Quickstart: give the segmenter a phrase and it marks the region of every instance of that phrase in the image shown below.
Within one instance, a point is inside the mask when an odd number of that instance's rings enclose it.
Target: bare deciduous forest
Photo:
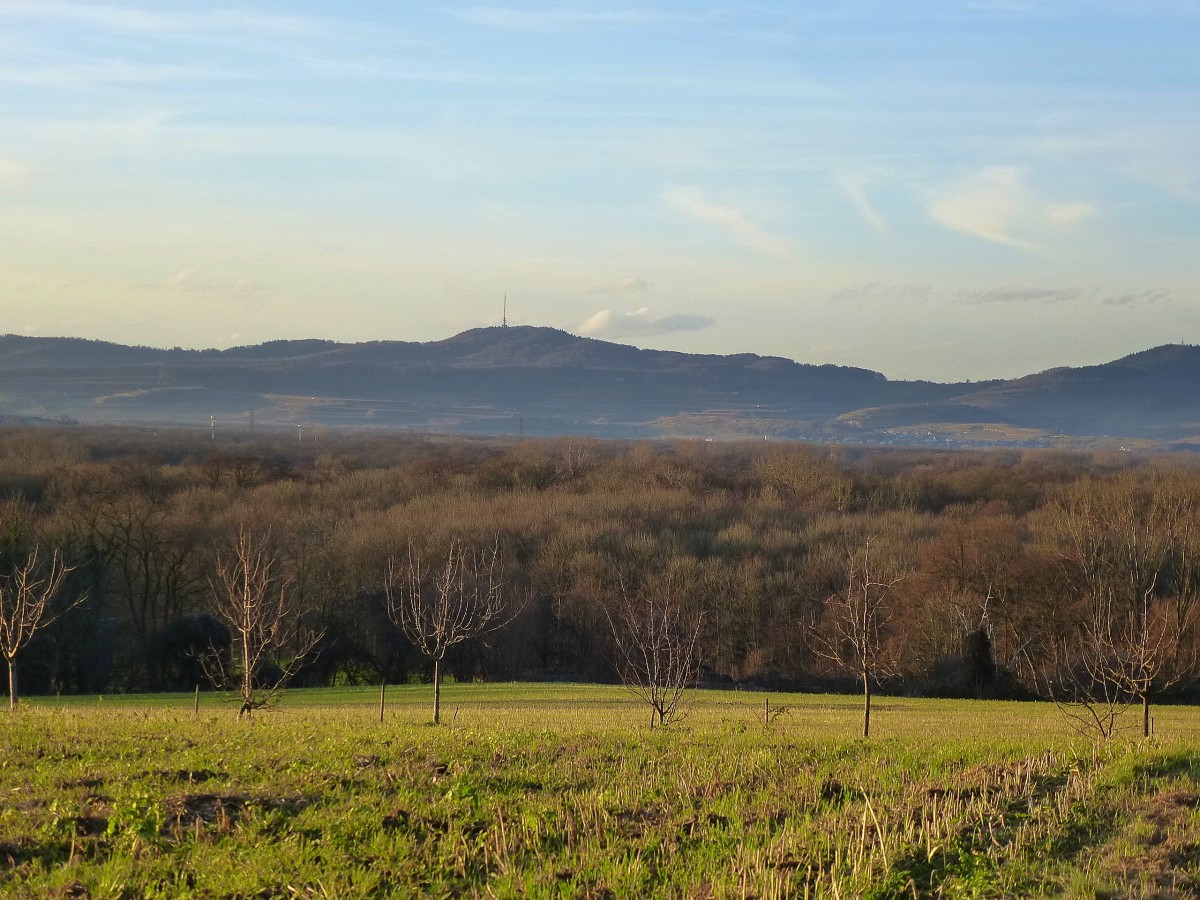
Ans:
[[[293,685],[365,684],[430,678],[432,665],[388,612],[389,561],[417,554],[435,560],[453,546],[496,551],[505,584],[527,600],[505,628],[448,647],[443,667],[452,678],[612,681],[621,655],[610,612],[621,598],[669,590],[698,629],[699,683],[764,688],[879,690],[929,696],[1054,698],[1080,717],[1082,727],[1103,730],[1112,711],[1138,703],[1150,728],[1151,701],[1188,696],[1200,669],[1200,472],[1189,457],[1018,450],[935,452],[748,443],[470,440],[328,433],[306,442],[270,434],[214,441],[201,432],[63,429],[0,431],[0,572],[13,573],[38,547],[44,559],[59,553],[65,575],[54,602],[67,611],[36,632],[16,658],[25,694],[192,690],[230,651],[234,636],[213,605],[223,555],[240,533],[253,534],[285,588],[301,634],[320,637],[311,653],[288,647],[259,667],[291,667]],[[864,588],[869,595],[869,623],[853,601]],[[866,558],[877,592],[861,581]]]

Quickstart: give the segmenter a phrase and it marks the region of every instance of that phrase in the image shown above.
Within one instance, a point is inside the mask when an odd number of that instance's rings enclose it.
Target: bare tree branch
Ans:
[[[86,597],[80,596],[66,608],[48,616],[51,602],[60,589],[65,577],[73,569],[64,564],[60,552],[55,550],[48,561],[43,560],[40,547],[35,545],[22,563],[15,565],[11,572],[0,575],[0,651],[7,663],[9,679],[10,711],[16,710],[19,702],[17,655],[38,631],[55,621],[59,616],[83,602]]]
[[[697,646],[703,616],[688,617],[673,576],[668,575],[661,581],[643,586],[630,594],[622,579],[619,600],[604,607],[619,655],[618,671],[627,688],[652,708],[651,725],[667,726],[680,715],[679,705],[686,688],[695,683],[699,669]]]
[[[849,555],[845,589],[827,599],[826,609],[832,620],[833,634],[816,643],[816,652],[842,670],[853,673],[862,685],[864,701],[863,710],[863,738],[869,737],[873,687],[896,670],[884,650],[885,631],[892,615],[889,603],[891,591],[904,579],[903,575],[891,576],[879,575],[872,558],[871,543],[869,539],[864,542],[861,552],[856,550]]]
[[[306,628],[302,617],[291,602],[289,594],[290,580],[275,572],[276,560],[268,549],[268,538],[258,539],[242,526],[227,556],[217,555],[216,576],[211,582],[212,612],[230,627],[233,639],[233,658],[228,669],[219,653],[207,655],[202,661],[215,686],[236,691],[241,704],[239,718],[273,702],[303,661],[314,649],[325,633]],[[268,662],[274,667],[274,673],[265,672]]]
[[[1106,739],[1113,735],[1122,714],[1136,702],[1142,707],[1141,732],[1144,738],[1151,734],[1151,698],[1200,673],[1200,638],[1196,607],[1200,606],[1200,571],[1196,558],[1196,499],[1163,475],[1146,484],[1127,476],[1112,483],[1091,479],[1074,484],[1048,511],[1049,533],[1059,547],[1062,564],[1075,595],[1075,633],[1073,643],[1055,642],[1054,652],[1040,674],[1040,683],[1079,730]]]
[[[442,666],[448,650],[461,642],[493,632],[507,625],[524,608],[524,604],[514,604],[503,575],[504,566],[498,543],[484,550],[468,548],[458,541],[452,541],[444,557],[431,567],[410,542],[406,562],[390,559],[388,577],[385,585],[389,616],[421,653],[434,663],[434,724],[440,724]]]

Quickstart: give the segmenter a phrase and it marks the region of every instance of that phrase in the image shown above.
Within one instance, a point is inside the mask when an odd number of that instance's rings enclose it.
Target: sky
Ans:
[[[1017,376],[1056,366],[1099,363],[1164,343],[1200,343],[1200,0],[840,0],[836,3],[631,0],[520,3],[324,0],[222,3],[211,0],[0,0],[0,333],[83,337],[154,346],[223,347],[287,338],[430,341],[501,321],[506,294],[509,325],[541,325],[639,346],[703,353],[752,353],[870,368],[894,378],[952,381]]]

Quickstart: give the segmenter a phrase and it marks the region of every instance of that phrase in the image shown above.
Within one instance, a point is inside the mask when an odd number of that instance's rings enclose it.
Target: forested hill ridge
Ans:
[[[208,425],[214,415],[222,428],[314,425],[395,428],[424,431],[543,435],[571,433],[613,437],[688,436],[708,438],[812,438],[873,443],[1068,444],[1096,436],[1184,445],[1200,435],[1200,347],[1167,345],[1098,366],[1054,369],[1014,380],[960,384],[894,381],[867,369],[805,363],[753,354],[705,355],[645,349],[573,335],[553,328],[514,326],[475,329],[435,342],[288,340],[220,350],[157,349],[70,338],[0,337],[0,421],[70,420],[79,422]]]

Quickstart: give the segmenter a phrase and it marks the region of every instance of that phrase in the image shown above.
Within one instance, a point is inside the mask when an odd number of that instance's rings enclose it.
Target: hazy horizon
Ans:
[[[231,344],[225,346],[174,344],[135,344],[77,335],[16,335],[0,333],[0,337],[11,336],[34,339],[99,341],[131,347],[165,351],[178,350],[205,352],[260,346],[271,343],[316,341],[347,345],[377,342],[414,343],[435,343],[450,340],[468,331],[476,329],[499,329],[501,324],[475,326],[456,333],[419,341],[402,338],[368,338],[361,341],[340,341],[315,335],[305,335],[288,338],[269,338],[251,343]],[[726,353],[710,353],[706,351],[674,351],[643,340],[621,340],[590,335],[581,335],[567,329],[559,329],[554,326],[508,323],[511,328],[552,328],[577,337],[604,341],[653,351],[694,352],[703,355],[729,356],[751,354],[767,357],[777,357],[781,355],[761,353],[751,349],[731,350]],[[1119,356],[1074,364],[1073,368],[1100,365],[1129,356],[1167,346],[1195,346],[1189,342],[1169,342],[1162,344],[1132,350]],[[891,381],[922,380],[946,384],[1006,380],[977,378],[949,379],[905,379],[892,376],[871,365],[855,366],[882,374]],[[1066,364],[1053,363],[1043,368],[1019,373],[1010,377],[1015,378],[1038,374]],[[812,361],[791,357],[783,357],[801,364],[823,365]],[[835,363],[833,365],[851,365]]]
[[[1162,344],[1200,341],[1200,61],[1200,6],[1177,1],[967,0],[903,5],[864,0],[808,11],[783,2],[713,7],[659,0],[616,7],[592,2],[377,4],[281,0],[217,7],[195,1],[0,2],[0,77],[6,102],[0,134],[0,331],[167,347],[219,348],[298,338],[429,341],[499,322],[505,292],[510,324],[542,325],[638,346],[698,353],[753,353],[873,369],[894,379],[981,380],[1108,361]]]

